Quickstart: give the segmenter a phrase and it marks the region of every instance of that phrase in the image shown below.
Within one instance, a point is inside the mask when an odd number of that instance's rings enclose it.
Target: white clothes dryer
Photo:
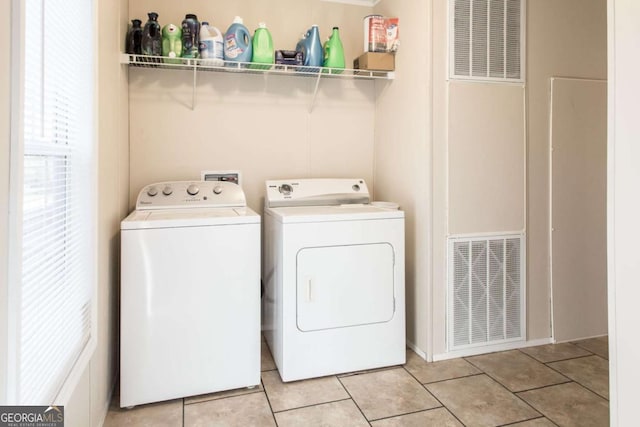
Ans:
[[[283,382],[402,364],[406,359],[404,249],[404,212],[396,209],[386,209],[369,204],[369,193],[365,182],[360,179],[300,179],[267,181],[264,216],[263,258],[263,282],[266,288],[263,303],[263,330]]]
[[[145,186],[139,194],[135,211],[121,222],[121,349],[120,407],[129,407],[141,404],[244,387],[257,386],[260,381],[260,216],[246,206],[245,196],[240,186],[227,182],[166,182]]]

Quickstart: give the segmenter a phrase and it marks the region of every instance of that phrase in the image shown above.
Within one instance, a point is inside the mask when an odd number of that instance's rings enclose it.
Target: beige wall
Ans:
[[[589,77],[604,77],[605,40],[604,0],[580,1],[528,1],[527,27],[528,37],[527,86],[449,82],[447,74],[448,0],[433,0],[418,8],[423,2],[383,0],[375,12],[400,16],[402,47],[397,56],[397,80],[379,91],[376,113],[376,192],[378,197],[395,199],[408,208],[407,256],[408,314],[409,337],[424,352],[438,355],[446,352],[445,330],[446,312],[446,238],[450,234],[500,232],[526,230],[528,242],[527,315],[527,339],[550,339],[548,220],[548,78],[554,75],[571,75]],[[408,179],[410,190],[403,190]]]
[[[551,273],[553,337],[556,342],[569,341],[607,334],[607,305],[606,202],[607,84],[603,81],[554,78],[552,82],[551,101],[550,143],[552,147],[551,158]]]
[[[431,209],[430,205],[431,149],[431,97],[430,76],[431,64],[430,49],[431,31],[430,20],[431,8],[429,2],[419,2],[408,0],[384,0],[376,7],[375,12],[388,16],[400,16],[400,22],[402,45],[396,56],[396,80],[387,84],[377,84],[377,92],[375,126],[375,199],[393,201],[399,203],[406,216],[405,222],[406,298],[407,337],[410,344],[425,354],[429,353],[428,331],[430,319],[430,273]]]
[[[98,97],[97,101],[98,113],[97,129],[98,141],[98,292],[98,335],[96,351],[65,409],[67,426],[101,426],[108,408],[117,373],[119,355],[118,351],[119,249],[119,223],[128,211],[129,162],[128,135],[128,95],[127,68],[119,64],[119,55],[124,45],[128,16],[128,0],[119,0],[117,4],[109,0],[98,0]]]
[[[193,74],[187,71],[132,69],[130,73],[130,130],[131,154],[130,209],[134,204],[138,191],[145,185],[155,181],[199,179],[201,170],[223,169],[238,169],[242,171],[243,184],[251,208],[261,212],[265,180],[292,177],[362,177],[373,187],[373,134],[375,111],[374,83],[370,81],[322,80],[313,110],[309,112],[313,95],[314,79],[287,76],[237,75],[230,73],[198,73],[195,110],[191,110]],[[263,19],[271,30],[276,48],[293,49],[301,33],[314,23],[320,24],[322,39],[327,38],[332,25],[340,25],[348,65],[360,51],[362,42],[361,19],[372,9],[314,1],[285,0],[260,2],[246,0],[227,4],[219,2],[213,8],[210,2],[194,1],[187,10],[179,3],[166,1],[136,1],[130,3],[130,17],[143,17],[148,10],[158,11],[161,24],[171,22],[180,23],[186,12],[195,12],[201,20],[210,19],[224,31],[236,14],[241,16],[251,30]]]
[[[528,339],[550,337],[550,314],[549,217],[549,79],[554,76],[565,77],[606,78],[606,0],[536,0],[527,2],[528,59],[527,63],[528,107],[528,138],[527,165],[528,173],[527,250],[528,264],[527,268],[528,302]]]
[[[447,175],[448,149],[447,145],[449,125],[448,93],[449,89],[447,72],[448,50],[448,0],[432,0],[433,8],[433,76],[432,80],[433,92],[433,103],[432,107],[433,115],[433,159],[432,210],[433,240],[431,244],[433,256],[432,261],[432,303],[430,308],[432,319],[432,326],[428,332],[433,354],[440,354],[445,352],[446,346],[446,291],[447,267],[446,240],[448,233],[448,212],[447,208],[448,192],[448,179]]]
[[[524,86],[452,82],[449,86],[448,155],[449,222],[448,229],[450,235],[462,234],[514,232],[525,230],[525,170],[525,145]]]
[[[172,23],[179,26],[187,13],[195,13],[200,21],[207,21],[224,33],[236,16],[242,17],[245,25],[252,34],[260,22],[265,22],[272,36],[275,49],[294,50],[297,42],[312,24],[318,24],[322,43],[331,35],[332,27],[339,26],[347,64],[352,64],[353,59],[362,53],[363,36],[362,31],[362,18],[371,12],[371,8],[332,3],[315,0],[238,0],[231,2],[212,2],[208,0],[191,0],[187,2],[181,2],[165,0],[136,0],[130,2],[129,19],[139,18],[144,24],[147,19],[147,13],[153,11],[159,14],[158,22],[163,26]]]
[[[434,140],[433,170],[434,174],[433,206],[434,232],[432,328],[433,352],[437,359],[447,352],[446,341],[447,238],[452,235],[493,234],[525,230],[525,137],[524,90],[521,85],[450,81],[448,77],[448,0],[433,0],[434,14],[433,82]]]
[[[3,61],[0,67],[0,115],[0,238],[0,374],[0,403],[5,401],[6,380],[7,334],[7,304],[8,298],[7,294],[8,282],[8,222],[10,145],[10,108],[11,100],[10,79],[11,61]],[[10,53],[11,35],[11,2],[1,2],[0,7],[0,28],[2,28],[2,37],[0,37],[0,48],[3,52]]]

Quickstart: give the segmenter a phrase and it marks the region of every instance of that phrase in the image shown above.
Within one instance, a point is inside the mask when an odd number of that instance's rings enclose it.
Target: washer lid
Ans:
[[[265,208],[265,213],[273,215],[280,223],[307,223],[318,222],[341,221],[369,220],[378,219],[404,219],[404,212],[400,210],[382,208],[370,205],[356,204],[347,204],[349,205],[331,206],[286,207],[269,208]]]
[[[146,210],[137,210],[133,212],[121,222],[121,230],[148,229],[189,227],[206,226],[232,225],[260,223],[260,216],[252,210],[248,208],[205,208],[203,209],[168,209]]]
[[[369,203],[370,198],[367,186],[363,179],[290,179],[286,180],[274,180],[266,181],[266,189],[265,206],[270,207],[299,206],[327,206],[347,204],[356,204]]]

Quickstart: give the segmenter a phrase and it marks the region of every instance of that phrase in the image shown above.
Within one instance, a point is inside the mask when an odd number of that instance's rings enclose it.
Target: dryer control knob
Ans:
[[[166,196],[172,195],[173,191],[172,187],[168,186],[165,186],[163,190],[163,194]]]
[[[220,186],[215,186],[213,189],[213,193],[217,195],[222,193],[222,187]]]
[[[292,186],[288,184],[282,184],[279,188],[279,192],[285,195],[289,195],[293,190]]]
[[[157,195],[158,193],[158,191],[156,187],[149,187],[147,191],[147,195],[151,197],[153,197]]]
[[[198,194],[199,192],[199,188],[194,184],[190,184],[187,189],[187,193],[192,196],[194,196]]]

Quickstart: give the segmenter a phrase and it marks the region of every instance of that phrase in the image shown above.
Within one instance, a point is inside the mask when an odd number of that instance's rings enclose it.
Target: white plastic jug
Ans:
[[[224,46],[222,34],[217,27],[212,26],[207,22],[203,22],[200,32],[199,53],[203,64],[209,65],[222,66],[224,62],[223,59],[223,52]]]

